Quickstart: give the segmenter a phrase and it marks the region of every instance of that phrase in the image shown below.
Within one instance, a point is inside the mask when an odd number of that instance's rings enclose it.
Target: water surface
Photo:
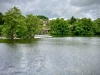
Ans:
[[[16,40],[12,42],[10,40],[6,40],[0,41],[0,75],[100,75],[100,37],[60,37],[58,38],[46,38],[30,40]]]

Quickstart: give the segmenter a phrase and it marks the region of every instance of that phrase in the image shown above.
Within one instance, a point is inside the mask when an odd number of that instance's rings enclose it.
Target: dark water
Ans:
[[[46,38],[42,39],[26,40],[17,40],[11,43],[9,40],[0,41],[0,75],[100,75],[100,37],[64,37],[62,38]]]

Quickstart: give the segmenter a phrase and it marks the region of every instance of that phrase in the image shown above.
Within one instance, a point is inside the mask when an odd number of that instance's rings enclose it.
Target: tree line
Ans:
[[[28,14],[24,16],[22,14],[19,8],[15,7],[12,8],[11,8],[6,12],[5,13],[5,14],[0,13],[0,35],[11,39],[14,39],[15,37],[20,38],[34,38],[35,34],[37,34],[42,28],[42,21],[41,23],[40,19],[47,20],[48,20],[48,18],[42,15],[37,15],[37,16],[32,14]]]
[[[58,18],[51,20],[48,24],[48,25],[50,28],[50,34],[55,35],[64,35],[62,36],[71,35],[79,36],[90,35],[100,35],[100,18],[96,18],[98,19],[92,21],[90,18],[83,18],[79,19],[74,17],[73,15],[71,18],[72,19],[66,20],[63,19],[65,18]]]
[[[47,27],[50,29],[48,34],[53,35],[65,35],[63,36],[68,35],[100,35],[100,18],[96,18],[98,19],[92,21],[90,18],[84,18],[80,19],[76,18],[73,16],[72,15],[71,19],[66,20],[63,18],[59,18],[53,19],[49,21],[47,20],[49,20],[48,17],[46,17],[42,15],[38,15],[28,14],[24,16],[22,14],[19,8],[15,7],[12,8],[11,8],[6,12],[5,13],[5,14],[0,13],[0,36],[2,36],[12,39],[14,39],[14,37],[21,38],[34,38],[35,34],[38,34],[42,29],[43,31],[42,27],[43,29],[43,21],[42,23],[40,19],[44,19],[42,20],[47,21]]]

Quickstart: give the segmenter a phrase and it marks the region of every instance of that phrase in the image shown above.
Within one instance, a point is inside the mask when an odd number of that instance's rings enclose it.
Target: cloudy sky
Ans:
[[[21,11],[23,15],[28,14],[40,15],[44,15],[48,17],[49,19],[53,18],[62,17],[66,19],[70,19],[72,15],[73,16],[77,18],[81,18],[85,17],[95,19],[99,17],[100,17],[100,0],[0,0],[0,12],[4,13],[5,12],[9,9],[15,6],[16,6],[17,8],[18,6]]]

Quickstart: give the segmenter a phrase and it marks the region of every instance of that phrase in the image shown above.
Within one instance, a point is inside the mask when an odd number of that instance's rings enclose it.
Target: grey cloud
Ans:
[[[3,13],[5,12],[9,9],[15,6],[19,7],[24,15],[26,14],[30,14],[31,12],[31,14],[40,15],[38,14],[44,15],[50,18],[62,17],[67,18],[65,19],[72,17],[70,16],[75,16],[76,18],[89,17],[93,19],[100,17],[99,14],[100,16],[100,8],[99,10],[100,6],[100,0],[0,0],[0,12],[4,12]]]
[[[100,4],[100,0],[71,0],[70,3],[71,4],[75,6],[88,6],[96,4]]]

